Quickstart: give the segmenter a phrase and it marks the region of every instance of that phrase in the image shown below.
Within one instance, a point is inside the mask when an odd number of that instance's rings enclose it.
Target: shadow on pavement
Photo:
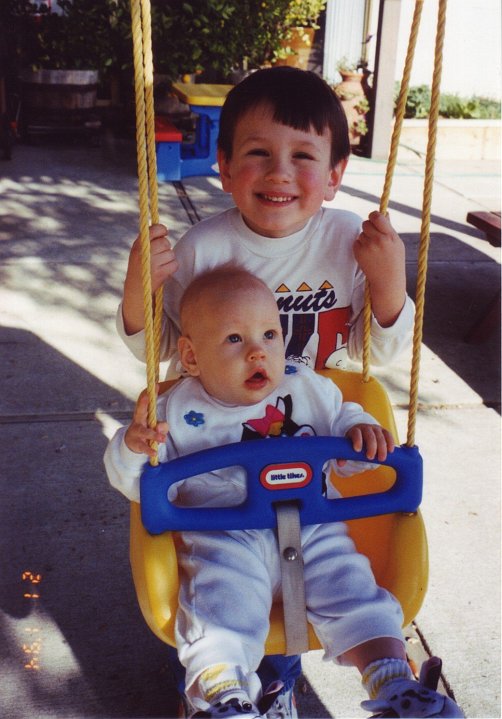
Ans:
[[[467,342],[467,336],[470,330],[477,325],[485,315],[488,306],[500,289],[500,265],[482,253],[447,234],[432,232],[429,265],[426,284],[423,341],[440,359],[481,397],[484,404],[500,411],[500,325],[489,333],[484,341],[473,344]],[[417,235],[402,234],[407,250],[408,293],[415,299],[417,272],[415,257],[419,239]],[[450,404],[455,404],[459,398],[451,397]],[[455,256],[461,251],[461,259]]]
[[[319,698],[307,678],[303,675],[301,675],[295,687],[295,694],[299,717],[332,717],[331,712]]]
[[[472,237],[482,238],[483,234],[468,225],[434,214],[431,218],[431,232],[426,285],[423,342],[454,372],[482,397],[484,403],[500,411],[500,325],[488,335],[485,341],[475,344],[466,343],[466,335],[484,316],[488,307],[500,289],[500,264],[475,248],[457,239],[454,235],[435,231],[433,225]],[[408,293],[415,299],[418,261],[419,233],[400,233],[406,247]],[[388,208],[420,219],[421,211],[412,206],[390,201]],[[379,204],[379,197],[344,185],[342,191],[356,197]],[[455,404],[458,398],[452,397],[451,404]]]
[[[9,691],[2,691],[0,715],[14,719],[28,716],[109,717],[174,717],[176,700],[166,663],[165,648],[148,630],[140,614],[133,589],[128,558],[128,503],[108,485],[102,462],[106,441],[100,421],[78,413],[42,416],[43,406],[38,417],[21,416],[9,401],[9,372],[2,376],[2,416],[11,417],[1,427],[3,458],[0,534],[0,569],[2,580],[0,589],[2,674]],[[37,356],[39,377],[49,378],[55,373],[62,378],[61,391],[66,395],[62,404],[78,405],[78,395],[89,391],[101,404],[125,404],[122,397],[37,338],[21,330],[1,328],[0,344],[7,359],[13,346],[21,343],[26,353]],[[25,386],[16,388],[29,396],[58,391],[54,383],[25,374]],[[38,667],[24,668],[31,658]],[[23,368],[16,366],[17,377]]]

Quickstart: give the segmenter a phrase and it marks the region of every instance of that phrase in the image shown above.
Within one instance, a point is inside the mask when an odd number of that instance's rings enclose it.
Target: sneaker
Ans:
[[[224,702],[217,702],[206,707],[208,709],[198,710],[191,715],[191,719],[212,719],[216,717],[220,718],[235,717],[242,719],[259,719],[263,716],[256,707],[250,701],[238,699],[234,697]]]
[[[297,719],[298,717],[293,687],[277,696],[269,708],[265,715],[267,719]]]
[[[417,681],[405,679],[399,679],[385,684],[381,689],[376,699],[361,702],[361,707],[367,711],[376,712],[373,717],[399,717],[416,719],[437,717],[452,718],[465,718],[464,714],[458,705],[450,698],[441,694],[434,690],[426,687]]]

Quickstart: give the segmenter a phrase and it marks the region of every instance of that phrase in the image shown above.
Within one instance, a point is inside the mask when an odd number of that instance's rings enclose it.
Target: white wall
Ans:
[[[501,0],[449,0],[447,7],[441,90],[448,93],[456,93],[462,96],[480,95],[501,99]],[[411,85],[427,84],[431,86],[432,78],[438,5],[438,0],[425,0],[422,12],[422,16],[411,80]],[[396,72],[396,80],[400,79],[403,70],[410,28],[415,4],[414,0],[401,0],[401,9],[399,39]],[[378,0],[374,0],[374,4],[378,12]],[[372,31],[376,30],[376,22]]]

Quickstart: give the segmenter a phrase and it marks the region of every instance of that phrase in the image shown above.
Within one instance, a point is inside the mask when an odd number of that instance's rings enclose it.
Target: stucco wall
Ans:
[[[436,159],[466,159],[477,160],[481,159],[498,160],[501,155],[501,122],[497,120],[445,120],[438,120],[438,128],[436,150]],[[427,146],[428,124],[427,120],[404,120],[401,133],[400,144],[409,148],[424,156]]]

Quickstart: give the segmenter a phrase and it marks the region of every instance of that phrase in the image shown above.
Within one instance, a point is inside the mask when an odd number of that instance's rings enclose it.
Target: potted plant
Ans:
[[[264,3],[256,0],[236,0],[224,3],[219,0],[189,0],[182,2],[162,0],[152,0],[152,33],[155,70],[174,80],[186,74],[190,75],[197,73],[198,79],[215,82],[225,82],[235,72],[244,73],[270,62],[279,46],[281,36],[278,29],[286,14],[290,0],[270,0]]]
[[[319,28],[318,21],[319,17],[326,7],[326,0],[291,0],[283,19],[278,29],[281,37],[280,49],[275,52],[274,59],[275,64],[284,65],[292,65],[307,70],[310,52],[314,41],[315,31]]]
[[[362,136],[366,135],[368,131],[366,120],[366,115],[369,110],[369,104],[364,85],[368,75],[364,73],[365,66],[361,61],[357,62],[351,62],[344,56],[337,64],[337,70],[343,80],[334,86],[334,90],[341,102],[346,114],[349,127],[350,139],[352,146],[358,145]]]
[[[51,12],[47,5],[34,3],[24,0],[7,0],[9,13],[16,31],[15,48],[15,59],[21,84],[21,123],[25,130],[27,125],[35,122],[39,125],[85,125],[96,106],[98,83],[110,82],[111,72],[119,65],[119,49],[126,44],[122,39],[124,28],[119,24],[130,23],[130,13],[125,0],[96,0],[92,3],[81,0],[58,0],[58,12]]]

